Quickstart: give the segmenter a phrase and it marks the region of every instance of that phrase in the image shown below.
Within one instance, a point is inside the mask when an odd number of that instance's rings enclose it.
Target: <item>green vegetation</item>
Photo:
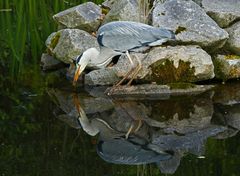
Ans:
[[[38,0],[0,0],[0,44],[1,48],[0,53],[0,67],[7,67],[5,70],[5,74],[10,74],[12,78],[19,78],[19,75],[22,71],[27,63],[34,63],[38,67],[38,63],[40,59],[40,55],[44,48],[44,43],[46,39],[49,34],[56,30],[57,27],[52,18],[53,14],[57,13],[63,10],[87,1],[85,0],[65,0],[67,1],[59,0]],[[102,0],[93,0],[97,3],[102,3]]]

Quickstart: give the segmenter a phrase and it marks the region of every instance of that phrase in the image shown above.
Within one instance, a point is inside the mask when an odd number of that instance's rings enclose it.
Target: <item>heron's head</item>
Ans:
[[[91,48],[85,51],[80,55],[76,58],[76,69],[74,77],[73,84],[75,86],[79,77],[89,63],[90,62],[93,60],[95,60],[99,52],[96,48]]]

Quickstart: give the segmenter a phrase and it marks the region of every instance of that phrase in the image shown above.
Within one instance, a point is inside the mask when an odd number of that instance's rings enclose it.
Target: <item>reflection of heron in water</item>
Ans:
[[[85,132],[92,136],[100,134],[98,143],[97,147],[97,151],[100,157],[106,161],[117,164],[128,164],[135,165],[152,163],[156,163],[163,160],[167,160],[171,158],[173,154],[172,152],[164,150],[156,145],[150,143],[149,140],[141,136],[147,136],[149,139],[149,134],[146,130],[144,135],[137,135],[133,134],[129,136],[130,132],[135,128],[132,125],[125,136],[125,133],[114,129],[104,120],[99,118],[95,118],[90,121],[87,117],[83,109],[82,109],[77,96],[74,96],[74,102],[79,115],[78,119],[79,119],[80,124]],[[140,131],[139,123],[134,131],[135,132]]]
[[[89,135],[94,136],[103,131],[108,133],[103,133],[105,134],[109,133],[109,134],[113,135],[113,134],[118,136],[119,135],[121,136],[125,134],[122,132],[118,132],[111,127],[107,122],[102,119],[98,118],[95,118],[90,121],[89,120],[86,114],[80,104],[80,102],[77,95],[75,94],[73,97],[75,106],[79,115],[78,119],[84,131],[88,133]],[[136,120],[138,121],[136,125],[136,123],[132,123],[130,127],[125,135],[125,138],[128,138],[130,133],[133,132],[137,132],[141,126],[142,125],[142,121],[140,120]]]
[[[72,97],[74,97],[74,103],[76,107],[79,117],[78,119],[83,128],[83,130],[85,126],[87,131],[90,135],[95,135],[99,132],[100,132],[98,128],[106,128],[111,131],[118,131],[122,136],[125,132],[125,138],[127,139],[131,133],[136,133],[140,134],[141,133],[140,129],[143,129],[144,125],[145,124],[155,127],[162,128],[165,126],[164,123],[151,119],[148,116],[148,111],[140,102],[140,104],[133,101],[127,101],[129,102],[121,101],[113,101],[115,109],[115,116],[112,121],[115,121],[116,125],[114,129],[105,121],[101,118],[95,118],[90,121],[92,122],[90,122],[81,106],[77,95],[76,94]]]

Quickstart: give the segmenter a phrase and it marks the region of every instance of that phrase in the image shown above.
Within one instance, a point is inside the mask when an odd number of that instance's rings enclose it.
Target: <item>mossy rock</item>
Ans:
[[[216,78],[220,79],[224,81],[231,79],[240,78],[240,56],[234,55],[217,55],[213,61],[214,63],[214,71],[216,75]]]
[[[150,80],[155,82],[158,84],[172,83],[181,82],[194,82],[196,79],[195,75],[194,77],[195,69],[195,68],[190,66],[191,63],[189,62],[185,62],[181,60],[179,60],[179,64],[177,68],[174,65],[173,61],[171,61],[167,59],[163,60],[160,60],[151,65],[150,67],[152,71],[152,73],[149,78]]]

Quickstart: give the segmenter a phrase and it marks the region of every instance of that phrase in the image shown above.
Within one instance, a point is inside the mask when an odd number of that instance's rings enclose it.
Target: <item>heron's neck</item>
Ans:
[[[83,54],[82,59],[83,59],[85,60],[81,62],[86,63],[88,64],[86,65],[91,65],[92,61],[94,63],[97,59],[99,55],[99,51],[95,48],[90,48],[86,50]]]
[[[91,65],[92,63],[94,67],[99,68],[103,68],[107,66],[111,61],[114,56],[122,54],[122,53],[117,52],[109,48],[105,47],[101,47],[100,50],[99,54],[98,54],[97,58],[93,59],[95,60],[91,59]]]

